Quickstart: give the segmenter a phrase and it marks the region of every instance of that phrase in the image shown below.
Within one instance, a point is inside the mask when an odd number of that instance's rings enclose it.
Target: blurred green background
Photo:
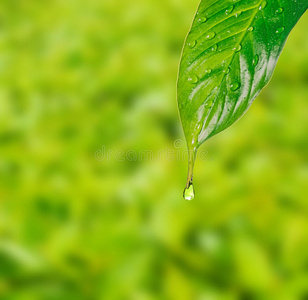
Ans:
[[[183,200],[182,193],[186,181],[187,161],[173,154],[185,151],[184,139],[177,112],[176,95],[176,76],[183,42],[199,0],[86,0],[2,0],[0,4],[0,273],[0,300],[44,299],[171,300],[229,300],[236,299],[287,300],[308,299],[308,140],[307,136],[308,120],[307,100],[308,90],[308,14],[304,15],[289,38],[272,79],[244,117],[232,127],[205,143],[202,148],[206,156],[196,162],[195,178],[196,200],[189,202]],[[143,159],[133,157],[142,151],[148,151]]]

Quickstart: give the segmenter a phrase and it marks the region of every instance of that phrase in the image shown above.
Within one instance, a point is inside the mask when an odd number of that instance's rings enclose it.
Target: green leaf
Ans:
[[[178,108],[189,150],[194,152],[190,157],[187,188],[191,179],[195,152],[203,142],[230,126],[240,118],[270,79],[281,51],[291,30],[308,7],[308,0],[271,0],[267,1],[253,0],[202,0],[198,9],[183,49],[178,79]]]

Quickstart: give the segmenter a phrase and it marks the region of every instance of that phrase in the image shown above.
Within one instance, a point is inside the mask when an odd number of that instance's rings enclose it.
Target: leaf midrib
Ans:
[[[252,25],[253,21],[259,10],[260,9],[257,9],[256,13],[253,14],[251,18],[251,21],[247,27],[247,28]],[[231,65],[233,61],[236,54],[238,54],[239,53],[235,51],[231,57],[230,63],[227,66],[228,69]],[[210,115],[214,107],[217,100],[217,96],[216,96],[212,106],[209,111],[207,115],[208,116]],[[226,80],[226,75],[228,74],[224,74],[221,78],[218,85],[221,87],[223,81]],[[237,47],[242,43],[247,33],[247,31],[246,30],[242,36],[242,37],[237,45]],[[210,137],[211,133],[217,128],[217,125],[216,125],[211,132],[208,137]],[[259,8],[263,0],[261,0],[256,8],[258,7]],[[200,146],[202,143],[201,141]],[[264,15],[263,18],[264,20]],[[223,111],[223,106],[222,109]],[[199,140],[198,143],[199,145]],[[225,104],[225,101],[224,102]],[[204,129],[204,126],[203,127]]]

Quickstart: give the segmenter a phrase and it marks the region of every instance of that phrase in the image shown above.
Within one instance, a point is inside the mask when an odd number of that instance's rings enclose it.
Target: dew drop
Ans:
[[[240,46],[239,44],[238,46],[233,48],[232,50],[237,51],[235,52],[239,52],[242,48],[241,44]]]
[[[277,14],[281,14],[284,10],[284,8],[280,8],[282,7],[278,8],[275,12]]]
[[[234,82],[234,83],[230,85],[230,89],[233,91],[235,91],[239,89],[240,85],[238,82]]]
[[[230,14],[233,10],[234,9],[234,5],[232,5],[228,7],[225,12],[226,15]]]
[[[229,67],[225,70],[223,70],[223,73],[228,74],[230,73],[230,67]]]
[[[206,74],[210,74],[212,71],[212,69],[208,68],[210,69],[205,70],[205,72]]]
[[[194,199],[195,195],[194,190],[193,183],[191,180],[185,188],[183,194],[184,199],[189,201]]]
[[[197,42],[195,40],[190,42],[189,41],[188,45],[190,48],[194,48],[195,47]]]
[[[235,12],[235,16],[236,18],[242,14],[242,11],[240,11],[236,13]]]
[[[285,27],[281,27],[277,29],[275,33],[278,34],[282,33],[284,31]]]
[[[255,55],[253,59],[253,66],[256,66],[258,64],[259,60],[259,56],[257,55]]]
[[[215,37],[216,33],[214,32],[209,32],[207,36],[205,37],[208,39],[213,39]]]
[[[198,20],[199,23],[203,23],[207,21],[207,18],[205,17],[200,17]]]
[[[267,4],[267,1],[263,1],[259,7],[259,10],[261,10],[265,8]]]
[[[200,80],[199,79],[197,75],[192,75],[188,77],[188,81],[192,83],[196,83]]]
[[[213,51],[217,51],[218,47],[218,45],[216,44],[210,49]]]
[[[250,26],[250,28],[249,26],[247,30],[251,32],[255,29],[254,28]]]
[[[206,106],[209,110],[210,109],[213,103],[212,101],[208,101],[205,105],[205,108]]]

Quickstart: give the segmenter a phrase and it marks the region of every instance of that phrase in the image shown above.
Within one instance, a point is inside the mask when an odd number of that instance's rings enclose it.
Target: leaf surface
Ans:
[[[308,0],[270,0],[266,1],[254,0],[202,0],[199,6],[192,25],[184,45],[180,66],[177,86],[178,94],[178,105],[181,120],[189,150],[196,150],[203,142],[231,125],[240,118],[270,79],[281,51],[291,30],[308,7]]]

